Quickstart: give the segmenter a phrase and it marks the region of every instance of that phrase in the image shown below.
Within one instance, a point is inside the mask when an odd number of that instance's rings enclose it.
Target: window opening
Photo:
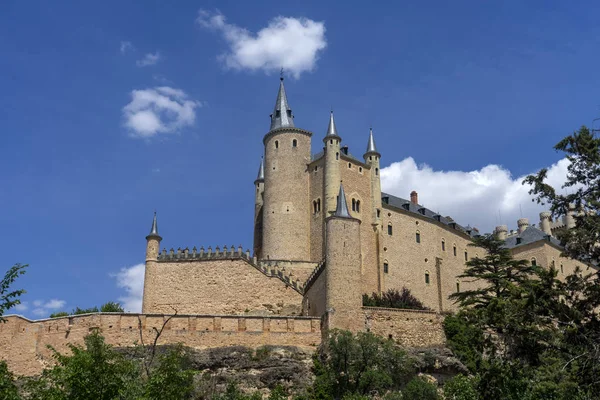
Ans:
[[[293,139],[292,143],[292,147],[295,147],[293,148],[297,147],[297,140],[295,139]]]
[[[421,241],[421,236],[419,231],[416,232],[416,236],[415,238],[417,243],[420,243]]]
[[[386,261],[383,265],[384,274],[385,273],[387,274],[389,271],[389,266],[387,262]]]
[[[428,271],[426,271],[425,274],[425,282],[428,286],[430,283],[430,275]]]
[[[443,239],[441,243],[442,251],[445,251],[445,242]]]
[[[393,233],[393,229],[391,224],[388,224],[388,235],[390,235],[390,237]]]
[[[275,141],[275,148],[278,149],[278,145],[279,145],[278,141]]]

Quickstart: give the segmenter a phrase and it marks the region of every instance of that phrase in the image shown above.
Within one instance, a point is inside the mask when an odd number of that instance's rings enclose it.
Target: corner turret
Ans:
[[[145,267],[144,288],[151,281],[151,277],[156,269],[157,265],[160,246],[162,239],[158,232],[157,221],[157,215],[155,211],[150,233],[146,237],[147,242],[145,263]],[[147,312],[146,307],[148,306],[147,295],[147,290],[144,290],[142,302],[142,312]]]
[[[324,202],[325,216],[329,216],[335,212],[337,204],[336,199],[339,183],[341,178],[340,165],[339,167],[341,138],[338,134],[338,131],[335,123],[333,111],[331,110],[327,132],[323,139],[325,156],[324,187]]]
[[[255,202],[254,225],[254,234],[253,255],[259,259],[261,258],[263,228],[263,221],[264,187],[264,161],[262,156],[256,180],[254,181],[255,189]]]
[[[381,154],[378,152],[376,147],[372,128],[370,128],[367,150],[363,156],[366,164],[370,165],[371,181],[371,199],[373,220],[373,225],[379,227],[381,218],[381,211],[382,207],[381,196],[380,165]]]

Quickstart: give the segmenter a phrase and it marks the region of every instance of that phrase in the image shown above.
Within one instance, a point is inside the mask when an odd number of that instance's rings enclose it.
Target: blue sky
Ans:
[[[520,214],[536,221],[540,209],[530,203],[518,177],[548,166],[559,183],[567,164],[551,148],[561,138],[599,115],[600,8],[597,2],[487,2],[471,1],[368,4],[356,2],[276,2],[184,1],[22,2],[8,0],[0,4],[0,125],[3,139],[0,148],[0,226],[3,232],[0,271],[18,262],[31,265],[16,285],[27,290],[18,313],[37,318],[57,310],[91,306],[118,299],[133,305],[138,298],[145,245],[153,210],[157,209],[164,247],[251,245],[254,181],[277,89],[280,66],[286,67],[286,86],[297,126],[314,132],[313,151],[318,152],[332,106],[342,138],[359,157],[364,150],[370,124],[383,157],[383,189],[403,197],[416,188],[422,204],[488,231],[500,222],[514,226]]]

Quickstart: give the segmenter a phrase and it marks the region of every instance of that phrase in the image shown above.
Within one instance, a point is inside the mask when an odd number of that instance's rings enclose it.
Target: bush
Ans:
[[[457,315],[449,315],[444,319],[443,326],[445,335],[447,339],[447,346],[453,351],[456,356],[472,373],[476,373],[480,367],[482,362],[482,357],[484,345],[484,338],[483,331],[477,327],[474,323],[469,320],[465,314],[459,314]]]
[[[433,384],[421,377],[415,377],[408,383],[402,391],[402,398],[406,400],[438,400],[439,398],[436,385]]]
[[[98,307],[95,306],[90,308],[84,309],[80,309],[82,308],[77,307],[72,311],[71,315],[87,314],[92,313],[97,313],[99,312]]]
[[[408,309],[429,310],[429,308],[425,307],[422,302],[417,299],[405,286],[400,292],[396,289],[391,289],[381,294],[374,293],[370,296],[363,294],[363,306],[393,308]]]
[[[20,399],[17,388],[14,381],[14,376],[9,370],[7,365],[5,361],[0,361],[0,399],[7,400],[18,400]]]
[[[101,312],[113,312],[122,313],[125,311],[124,310],[120,303],[111,301],[102,305],[100,309]]]
[[[443,393],[446,400],[478,400],[479,396],[477,390],[477,379],[473,377],[468,377],[464,375],[458,375],[444,383]]]
[[[189,398],[193,390],[193,380],[194,372],[190,369],[191,363],[188,357],[184,353],[183,348],[180,344],[172,350],[165,354],[160,356],[158,365],[152,372],[147,384],[147,391],[148,399],[167,400],[176,400]]]
[[[63,311],[59,312],[58,312],[50,314],[49,318],[53,318],[64,317],[70,315],[66,312]]]

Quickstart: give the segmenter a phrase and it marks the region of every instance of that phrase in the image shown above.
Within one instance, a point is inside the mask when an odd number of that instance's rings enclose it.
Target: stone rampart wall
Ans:
[[[10,370],[18,375],[36,375],[52,362],[52,353],[48,345],[61,352],[68,351],[68,344],[82,345],[84,337],[94,330],[99,330],[109,344],[119,347],[133,346],[143,339],[144,343],[149,343],[155,339],[155,328],[159,330],[170,316],[154,314],[131,314],[99,313],[33,321],[19,316],[8,316],[5,324],[0,323],[0,359],[7,361]],[[158,342],[159,345],[182,343],[189,347],[200,349],[234,346],[244,346],[255,348],[263,345],[296,346],[309,350],[317,348],[321,340],[320,319],[307,317],[274,317],[215,315],[176,315],[168,322]]]
[[[444,346],[446,342],[442,324],[444,316],[436,312],[428,311],[382,308],[370,307],[363,307],[363,311],[365,316],[365,328],[377,335],[394,339],[401,345],[407,347],[433,347]]]

